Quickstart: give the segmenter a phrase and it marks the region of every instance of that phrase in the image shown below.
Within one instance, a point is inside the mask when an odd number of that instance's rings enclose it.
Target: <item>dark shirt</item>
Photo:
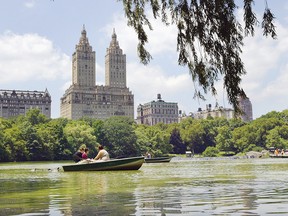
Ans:
[[[76,163],[82,160],[82,153],[79,151],[78,151],[73,155],[73,159],[75,162]]]

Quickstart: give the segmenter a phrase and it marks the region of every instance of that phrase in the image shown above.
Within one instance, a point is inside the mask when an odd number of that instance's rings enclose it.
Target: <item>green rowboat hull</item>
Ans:
[[[156,157],[154,158],[145,158],[145,162],[148,163],[164,163],[171,162],[169,161],[173,158],[171,157]]]
[[[136,170],[140,169],[140,168],[144,162],[144,157],[140,156],[142,157],[135,157],[116,159],[112,159],[108,161],[90,162],[91,163],[81,164],[66,165],[62,166],[64,171],[98,171],[127,170]]]

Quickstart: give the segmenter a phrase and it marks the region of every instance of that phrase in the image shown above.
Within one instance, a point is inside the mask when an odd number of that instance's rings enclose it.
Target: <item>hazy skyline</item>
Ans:
[[[16,0],[12,1],[4,1],[1,6],[0,41],[0,89],[33,90],[43,91],[47,88],[52,98],[52,118],[60,118],[60,99],[72,82],[71,57],[79,40],[84,25],[87,32],[87,36],[96,54],[96,85],[104,85],[105,61],[106,48],[108,48],[114,28],[121,48],[127,59],[127,85],[134,95],[135,101],[134,106],[136,111],[138,105],[155,100],[159,92],[163,100],[169,102],[177,102],[180,110],[186,113],[196,112],[199,107],[204,108],[211,103],[213,108],[217,101],[220,106],[230,108],[226,95],[222,90],[223,86],[222,79],[217,83],[218,97],[207,96],[207,101],[193,99],[195,87],[187,68],[178,66],[177,62],[178,56],[176,49],[176,28],[172,26],[166,28],[161,22],[151,20],[154,31],[149,32],[149,43],[147,47],[153,58],[149,65],[145,66],[141,64],[137,55],[137,38],[133,29],[129,28],[123,11],[122,3],[115,0],[97,1],[89,0],[85,1],[77,0]],[[269,6],[276,17],[277,35],[277,40],[263,37],[261,29],[256,29],[255,37],[246,37],[242,57],[247,73],[243,78],[241,85],[252,102],[254,119],[273,110],[280,111],[288,108],[288,64],[286,57],[288,50],[288,30],[287,18],[288,2],[267,0]],[[259,13],[259,22],[265,7],[265,1],[256,1],[255,7]],[[238,14],[241,16],[241,9]]]

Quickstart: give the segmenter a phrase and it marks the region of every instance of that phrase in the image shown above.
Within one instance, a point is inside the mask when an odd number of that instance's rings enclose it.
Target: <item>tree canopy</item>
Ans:
[[[204,94],[210,92],[214,95],[218,94],[214,84],[223,76],[223,87],[226,90],[229,102],[233,105],[235,112],[241,111],[238,105],[237,96],[247,97],[241,85],[241,78],[246,72],[244,65],[240,57],[242,50],[244,37],[249,35],[254,36],[254,29],[259,23],[253,8],[254,4],[254,0],[243,0],[244,19],[244,27],[237,18],[235,13],[237,9],[236,0],[152,0],[117,0],[123,2],[124,11],[128,21],[128,26],[131,26],[136,31],[138,38],[138,54],[142,63],[148,64],[152,58],[151,54],[146,50],[145,46],[148,42],[148,37],[145,29],[154,30],[148,17],[148,13],[152,11],[154,18],[159,19],[166,25],[175,25],[178,30],[176,38],[177,42],[178,60],[179,65],[188,67],[194,83],[198,83],[202,89],[195,89],[194,96],[205,100]],[[275,40],[276,34],[274,23],[275,18],[268,6],[267,1],[263,1],[266,5],[263,15],[261,26],[262,27],[264,36],[270,36]]]
[[[152,126],[135,124],[134,120],[130,118],[122,116],[114,116],[104,120],[86,118],[75,120],[69,120],[64,118],[52,119],[42,119],[42,114],[35,110],[29,110],[26,116],[19,116],[8,119],[0,118],[0,162],[11,161],[31,161],[72,160],[72,156],[79,147],[84,146],[89,148],[89,158],[94,158],[97,153],[97,148],[100,143],[106,148],[112,158],[130,157],[142,155],[148,152],[154,157],[170,154],[184,154],[186,150],[191,150],[196,154],[200,154],[204,156],[218,156],[239,154],[251,151],[258,151],[267,150],[271,148],[288,149],[288,109],[281,112],[272,111],[261,117],[250,122],[244,122],[239,119],[232,119],[228,120],[223,118],[198,119],[186,118],[179,123],[167,124],[159,123]]]

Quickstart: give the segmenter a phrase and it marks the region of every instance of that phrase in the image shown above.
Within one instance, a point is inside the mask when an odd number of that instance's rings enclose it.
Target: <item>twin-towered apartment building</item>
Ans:
[[[134,96],[127,86],[126,83],[126,57],[119,45],[115,31],[113,31],[112,38],[109,46],[106,51],[105,60],[105,85],[96,85],[96,57],[91,45],[90,46],[85,28],[83,28],[79,42],[76,46],[76,49],[72,56],[72,84],[65,92],[61,99],[60,110],[60,116],[71,119],[78,119],[84,116],[90,117],[91,118],[104,119],[114,116],[126,116],[134,118]]]
[[[115,31],[113,30],[111,41],[109,46],[106,50],[105,61],[105,85],[96,85],[96,57],[95,52],[89,42],[85,27],[83,26],[79,42],[76,46],[75,51],[72,56],[72,83],[60,100],[60,117],[71,119],[78,119],[83,117],[87,117],[101,119],[106,119],[112,116],[127,116],[134,119],[134,96],[127,86],[126,57],[119,45]],[[51,115],[51,97],[47,89],[44,91],[34,91],[8,90],[0,90],[0,117],[8,118],[12,116],[16,116],[21,114],[25,115],[28,110],[32,108],[37,108],[50,119]],[[179,117],[178,104],[174,102],[165,102],[159,93],[157,99],[137,107],[137,112],[136,123],[141,124],[154,125],[161,122],[166,124],[179,122]],[[246,104],[244,108],[250,106],[247,117],[244,121],[248,121],[252,120],[252,106],[250,101],[243,100]],[[197,112],[197,116],[201,116],[201,112]],[[213,110],[209,110],[210,117]],[[206,114],[202,112],[202,119]]]

